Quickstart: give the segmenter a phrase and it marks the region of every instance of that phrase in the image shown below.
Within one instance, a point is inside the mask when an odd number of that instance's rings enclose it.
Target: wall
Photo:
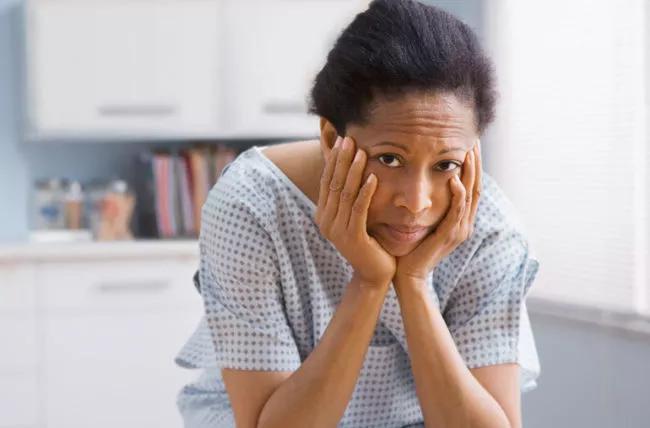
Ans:
[[[650,426],[650,337],[607,328],[594,324],[581,322],[535,313],[531,308],[530,317],[540,358],[541,372],[537,389],[530,391],[522,397],[523,426],[527,428],[582,428],[637,428]]]
[[[16,69],[17,58],[16,35],[17,13],[19,2],[3,0],[0,4],[0,196],[3,208],[0,212],[0,241],[23,239],[28,228],[25,219],[28,188],[29,172],[27,167],[28,163],[20,146],[17,104],[19,92],[16,86]]]

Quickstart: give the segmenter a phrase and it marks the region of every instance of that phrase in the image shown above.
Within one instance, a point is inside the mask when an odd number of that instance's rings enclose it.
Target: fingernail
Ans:
[[[334,147],[334,148],[338,148],[340,146],[342,139],[342,137],[340,136],[338,136],[335,142]]]
[[[346,137],[343,141],[343,149],[346,150],[350,148],[351,147],[351,143],[350,139]]]

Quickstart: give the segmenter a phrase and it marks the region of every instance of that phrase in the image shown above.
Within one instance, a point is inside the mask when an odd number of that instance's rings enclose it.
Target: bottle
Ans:
[[[64,201],[65,217],[65,225],[67,229],[77,230],[82,228],[83,216],[83,204],[84,196],[81,184],[77,181],[72,181],[69,186],[65,195]]]

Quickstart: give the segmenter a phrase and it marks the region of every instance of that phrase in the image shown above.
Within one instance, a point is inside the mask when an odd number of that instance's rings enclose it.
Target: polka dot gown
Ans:
[[[279,371],[297,369],[319,342],[342,297],[345,288],[352,276],[352,268],[331,243],[321,236],[314,220],[316,205],[255,145],[229,164],[203,206],[200,239],[200,263],[195,283],[203,298],[205,311],[195,331],[177,356],[176,361],[181,367],[202,369],[197,379],[179,391],[177,404],[187,427],[234,427],[233,415],[220,373],[220,368]],[[524,299],[540,267],[526,239],[525,229],[513,206],[490,176],[483,171],[483,189],[477,212],[474,233],[439,264],[429,275],[430,297],[440,309],[460,354],[469,368],[512,362],[520,363],[522,393],[534,388],[541,370]],[[389,427],[422,426],[423,417],[415,391],[404,328],[396,295],[392,287],[387,295],[351,400],[340,422],[339,427]]]

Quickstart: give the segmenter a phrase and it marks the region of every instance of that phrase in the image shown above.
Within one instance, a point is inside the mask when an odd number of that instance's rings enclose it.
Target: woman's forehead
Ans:
[[[401,96],[388,98],[380,95],[375,97],[368,109],[368,123],[375,125],[386,123],[404,121],[410,122],[433,121],[437,123],[449,122],[459,124],[472,124],[474,117],[473,108],[460,100],[457,96],[452,93],[421,92],[409,92]]]
[[[397,98],[376,98],[368,112],[367,122],[363,126],[351,127],[349,130],[368,143],[376,144],[379,140],[393,142],[406,145],[429,146],[437,152],[445,147],[460,146],[469,151],[477,137],[473,108],[468,106],[452,94],[411,93]],[[363,145],[363,141],[358,142]]]

